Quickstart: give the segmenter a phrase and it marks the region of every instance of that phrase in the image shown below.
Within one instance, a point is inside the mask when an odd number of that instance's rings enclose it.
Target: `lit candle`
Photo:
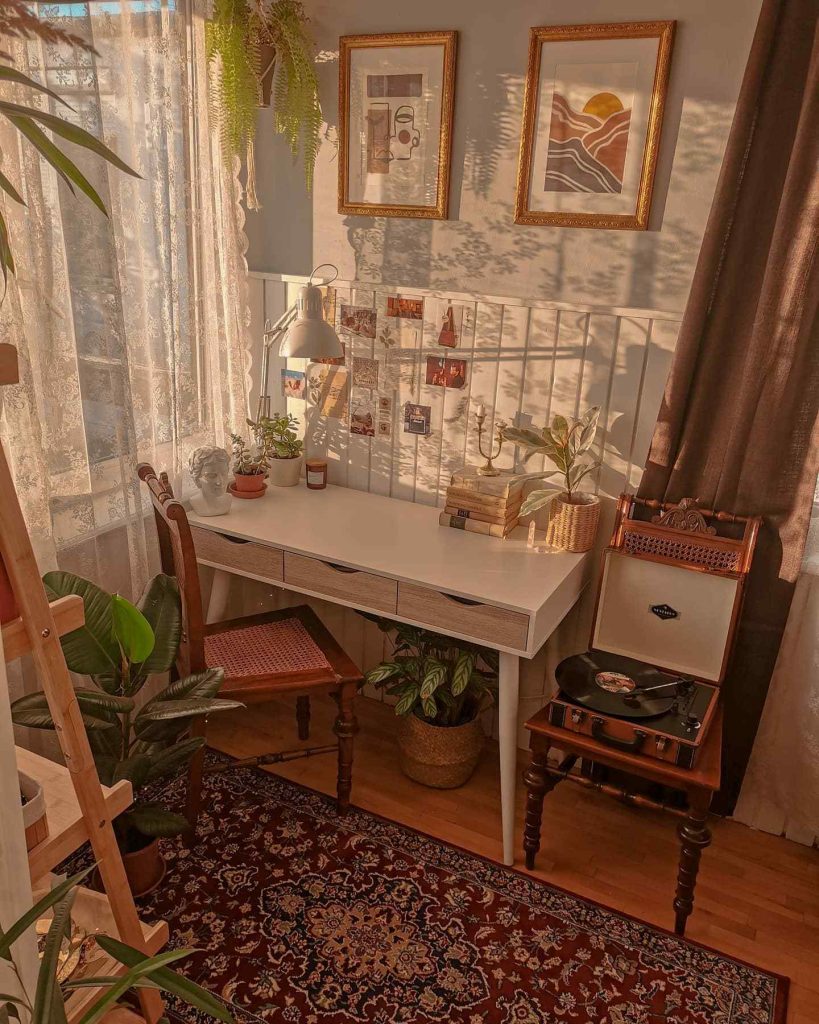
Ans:
[[[481,402],[478,406],[476,411],[479,418],[485,416],[485,404]]]

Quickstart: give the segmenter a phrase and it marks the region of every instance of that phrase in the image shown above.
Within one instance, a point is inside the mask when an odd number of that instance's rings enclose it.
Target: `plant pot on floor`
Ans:
[[[302,475],[303,456],[299,455],[291,458],[270,458],[268,466],[270,482],[277,487],[294,486],[298,484]]]
[[[549,522],[546,539],[548,543],[561,549],[573,552],[584,552],[590,550],[594,544],[600,516],[600,501],[597,495],[574,493],[570,504],[564,493],[553,499],[549,507]]]
[[[166,872],[166,865],[160,847],[159,838],[147,842],[145,846],[131,852],[123,853],[123,863],[132,893],[136,897],[148,894],[160,884]]]
[[[446,727],[430,724],[414,714],[410,714],[398,719],[398,733],[399,761],[402,771],[413,780],[433,788],[449,789],[464,785],[474,772],[484,745],[484,733],[480,722],[477,718],[458,726]]]
[[[251,474],[244,474],[236,473],[230,490],[235,496],[248,498],[257,497],[266,490],[265,476],[263,473]]]
[[[34,779],[22,772],[18,772],[18,779],[21,796],[26,844],[27,850],[31,850],[49,836],[44,792],[42,786]]]

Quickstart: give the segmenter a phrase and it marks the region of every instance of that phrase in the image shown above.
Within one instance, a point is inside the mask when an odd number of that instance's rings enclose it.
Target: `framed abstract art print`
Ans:
[[[517,188],[515,220],[519,224],[642,230],[647,229],[669,72],[675,21],[531,28]]]
[[[451,31],[347,36],[340,38],[339,73],[339,212],[360,215],[447,219],[457,33]]]

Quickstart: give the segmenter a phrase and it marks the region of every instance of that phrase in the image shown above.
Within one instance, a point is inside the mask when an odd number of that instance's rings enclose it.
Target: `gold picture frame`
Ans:
[[[515,205],[516,224],[631,230],[647,230],[659,148],[676,21],[596,24],[531,28]],[[604,82],[607,67],[611,78],[623,80],[625,96],[629,86],[624,76],[633,74],[630,105],[627,109],[617,92],[600,89],[579,112],[568,95],[581,96],[580,68],[586,69],[587,82]],[[570,63],[559,65],[560,47],[566,43],[582,44],[574,47]],[[592,144],[607,150],[602,161],[586,147],[586,138],[597,133]],[[621,57],[615,57],[618,47],[588,45],[625,40]],[[532,193],[535,175],[545,183],[541,193]],[[613,122],[607,141],[602,126]],[[653,46],[643,41],[656,40],[656,56],[652,59]],[[643,144],[640,152],[634,150],[638,135]],[[599,103],[586,112],[593,100]]]
[[[457,35],[455,30],[344,36],[340,38],[339,67],[339,156],[338,213],[366,216],[447,219],[448,213]],[[368,201],[361,192],[366,192],[366,180],[382,174],[385,179],[395,160],[397,167],[411,162],[415,148],[421,149],[420,139],[423,128],[415,126],[413,105],[401,104],[393,115],[386,100],[395,94],[386,83],[387,79],[413,80],[407,91],[424,100],[425,110],[427,96],[436,94],[427,81],[422,91],[423,71],[412,65],[411,54],[403,54],[403,48],[425,48],[425,56],[431,56],[429,47],[441,47],[440,68],[428,66],[428,78],[439,79],[440,98],[428,105],[439,112],[440,124],[433,125],[435,145],[425,149],[412,169],[414,180],[405,179],[388,183],[387,191],[394,191],[385,202]],[[367,79],[367,95],[381,97],[380,106],[387,106],[386,138],[373,142],[373,118],[370,112],[351,111],[351,88],[364,74]],[[404,65],[395,74],[382,70],[375,75],[352,68],[354,60],[361,50],[367,57],[378,48],[399,51],[391,56],[403,58]],[[359,148],[358,179],[351,184],[351,161],[353,154],[349,133],[357,128],[362,141],[366,122],[367,169],[362,171],[363,150]],[[381,92],[369,93],[369,80],[384,79]],[[399,155],[394,154],[392,142],[400,137],[408,139]],[[404,110],[403,118],[414,118],[399,129],[397,124],[398,110]],[[407,197],[416,201],[398,202],[402,185],[406,188]],[[379,124],[384,134],[383,112],[379,111]],[[425,193],[423,202],[417,201],[421,192]],[[432,182],[432,165],[436,173]]]

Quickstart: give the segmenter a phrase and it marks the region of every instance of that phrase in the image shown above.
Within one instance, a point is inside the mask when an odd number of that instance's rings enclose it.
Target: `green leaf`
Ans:
[[[23,198],[9,179],[0,170],[0,188],[16,202],[25,207],[26,204]]]
[[[2,270],[4,285],[4,294],[7,287],[8,279],[8,272],[15,273],[15,266],[12,252],[11,251],[6,223],[1,210],[0,212],[0,270]]]
[[[133,988],[138,987],[139,982],[143,977],[148,976],[161,969],[168,970],[167,965],[188,957],[192,951],[184,948],[164,952],[153,957],[144,957],[143,962],[134,966],[123,975],[113,977],[112,982],[105,993],[99,1000],[95,1000],[92,1005],[80,1019],[80,1024],[95,1024],[105,1016],[108,1010],[112,1006],[125,994]],[[118,941],[106,936],[94,936],[101,948],[105,949],[102,940]]]
[[[174,664],[180,643],[182,630],[182,619],[177,581],[173,577],[160,573],[148,583],[138,602],[138,607],[153,630],[155,641],[152,652],[140,667],[140,671],[146,675],[168,671]]]
[[[402,666],[394,662],[385,662],[369,670],[365,675],[364,680],[365,684],[376,685],[394,677],[402,672]]]
[[[125,656],[131,664],[144,662],[151,653],[154,646],[153,630],[147,620],[135,606],[119,595],[112,595],[112,613],[114,634]]]
[[[551,432],[556,444],[559,445],[565,444],[568,438],[569,426],[567,419],[561,415],[555,415],[552,421]]]
[[[189,826],[188,820],[180,814],[170,811],[158,804],[148,803],[137,803],[123,815],[131,825],[144,835],[154,837],[173,837],[187,830]]]
[[[537,450],[542,450],[544,446],[543,436],[537,431],[529,428],[525,428],[503,427],[502,434],[504,440],[520,446]]]
[[[64,106],[68,109],[73,110],[70,104],[55,92],[44,86],[15,68],[7,66],[0,65],[0,81],[10,81],[33,89],[52,98],[56,101]]]
[[[549,489],[547,490],[536,490],[530,493],[522,505],[520,511],[520,515],[529,515],[549,505],[559,494],[564,493],[559,489]]]
[[[463,693],[469,684],[475,665],[475,655],[466,651],[464,651],[459,654],[454,667],[452,675],[451,690],[452,695],[456,697]]]
[[[212,698],[217,695],[223,681],[224,673],[221,668],[213,668],[201,673],[196,673],[179,680],[175,680],[161,690],[146,704],[145,710],[159,702],[167,702],[180,700],[188,698]]]
[[[12,717],[15,724],[31,728],[54,729],[55,724],[48,705],[46,696],[44,692],[40,691],[20,697],[11,705]],[[115,726],[116,722],[111,720],[110,716],[85,712],[80,704],[81,716],[87,730],[107,730]]]
[[[82,710],[105,713],[116,715],[128,713],[134,710],[135,704],[131,698],[90,689],[77,687],[74,692]]]
[[[151,958],[114,938],[102,935],[95,937],[102,950],[127,967],[138,967],[147,961],[151,963],[151,969],[147,976],[165,991],[186,1001],[192,1006],[227,1024],[232,1024],[232,1017],[223,1004],[212,995],[194,983],[163,966],[157,966],[157,957]],[[191,950],[175,951],[190,954]],[[89,1024],[83,1020],[82,1024]]]
[[[447,674],[447,667],[439,661],[435,659],[427,659],[426,666],[426,670],[420,691],[422,701],[430,698],[444,681]]]
[[[139,754],[132,755],[117,762],[112,773],[112,784],[125,779],[130,782],[135,792],[139,790],[147,781],[151,767],[151,758],[146,754]]]
[[[434,697],[430,696],[422,699],[422,707],[424,715],[429,719],[434,719],[438,713],[438,708]]]
[[[136,178],[142,177],[123,161],[103,143],[85,130],[66,121],[59,117],[38,109],[3,100],[0,104],[0,112],[11,119],[16,116],[32,118],[42,123],[56,134],[77,145],[95,153],[120,170]]]
[[[394,709],[396,715],[404,715],[410,712],[417,702],[419,695],[419,688],[413,685],[406,691],[404,695],[396,704]]]
[[[70,916],[75,894],[73,890],[66,893],[53,907],[53,917],[46,936],[40,959],[36,992],[31,1020],[31,1024],[54,1024],[53,1013],[56,999],[61,999],[56,976],[59,956],[67,927],[70,928]]]
[[[240,709],[245,706],[238,701],[215,699],[186,699],[175,701],[149,702],[137,716],[134,722],[134,732],[138,738],[155,740],[169,738],[179,733],[156,731],[155,726],[178,721],[184,728],[193,717],[199,717],[222,711]]]
[[[147,778],[151,780],[168,775],[189,762],[196,752],[204,746],[206,737],[198,736],[183,740],[157,753],[150,758],[150,766]]]
[[[0,958],[10,962],[12,958],[10,952],[12,945],[48,910],[60,902],[63,898],[73,887],[81,882],[93,869],[93,865],[61,882],[47,893],[9,927],[8,931],[0,933]]]
[[[114,636],[111,595],[87,580],[68,572],[56,571],[45,574],[43,580],[47,588],[56,597],[78,594],[83,600],[86,624],[60,638],[69,669],[80,674],[97,675],[105,673],[118,674],[120,666],[120,652]]]

